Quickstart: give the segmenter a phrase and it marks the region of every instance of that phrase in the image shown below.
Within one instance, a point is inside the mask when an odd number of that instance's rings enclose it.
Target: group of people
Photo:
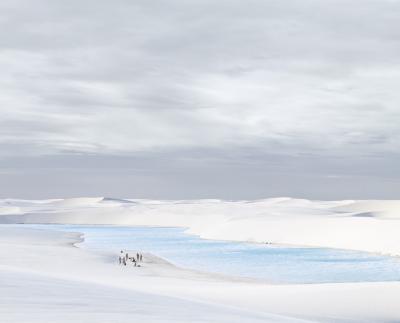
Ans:
[[[119,264],[122,265],[126,266],[129,260],[130,261],[134,264],[135,267],[140,267],[139,261],[140,262],[142,262],[143,258],[143,255],[139,253],[136,253],[136,259],[134,255],[130,257],[128,253],[121,250],[119,257]]]

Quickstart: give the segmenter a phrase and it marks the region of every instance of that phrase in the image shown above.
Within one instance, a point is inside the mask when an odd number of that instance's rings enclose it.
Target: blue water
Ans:
[[[254,278],[273,283],[310,283],[384,281],[400,281],[400,259],[362,252],[322,248],[290,247],[260,244],[207,240],[192,235],[184,234],[185,229],[165,227],[139,227],[68,225],[28,225],[37,228],[50,228],[63,231],[81,232],[85,234],[85,240],[80,247],[96,250],[108,250],[117,252],[122,249],[139,250],[143,252],[149,252],[164,258],[177,266],[204,271],[234,276]]]

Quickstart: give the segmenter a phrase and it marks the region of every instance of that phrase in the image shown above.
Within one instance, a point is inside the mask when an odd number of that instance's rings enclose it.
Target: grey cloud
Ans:
[[[234,152],[212,151],[196,151],[150,154],[144,154],[133,157],[86,155],[66,155],[35,157],[28,160],[21,158],[10,158],[1,162],[0,180],[9,185],[0,187],[0,196],[6,197],[43,198],[83,196],[111,196],[164,199],[199,198],[243,199],[264,198],[270,196],[288,196],[317,199],[397,198],[397,189],[400,183],[398,171],[399,156],[392,156],[390,161],[378,157],[360,158],[329,158],[310,156],[298,156],[294,158],[261,152],[255,152],[244,154],[242,150]]]
[[[188,170],[183,174],[171,168],[169,172],[182,181],[211,160],[206,173],[221,173],[228,182],[228,173],[247,174],[251,167],[272,176],[270,181],[279,183],[290,192],[289,177],[299,176],[300,169],[289,165],[309,165],[322,171],[317,175],[307,172],[317,187],[332,174],[331,180],[351,176],[351,171],[340,160],[356,166],[378,156],[386,160],[382,164],[370,163],[374,181],[365,172],[362,180],[376,182],[380,172],[386,179],[385,170],[378,170],[383,165],[390,164],[400,147],[400,97],[398,86],[400,81],[399,2],[386,0],[336,1],[308,0],[285,1],[237,0],[201,1],[172,0],[167,2],[136,0],[99,1],[3,0],[0,4],[0,158],[51,158],[58,155],[70,162],[69,156],[81,155],[92,161],[92,155],[121,159],[148,156],[143,169],[155,173],[164,167],[163,162],[179,157],[179,166]],[[275,174],[275,160],[285,160],[279,175]],[[108,163],[106,174],[115,173],[118,167]],[[337,167],[327,167],[331,158]],[[99,174],[92,178],[112,177]],[[69,171],[77,172],[75,165]]]

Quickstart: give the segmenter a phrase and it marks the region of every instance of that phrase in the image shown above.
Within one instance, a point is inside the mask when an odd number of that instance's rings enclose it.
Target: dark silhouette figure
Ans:
[[[119,259],[119,263],[122,264],[123,264],[124,253],[122,249],[120,252]]]
[[[137,262],[134,257],[132,257],[130,258],[132,262],[133,262],[135,267],[137,266]]]

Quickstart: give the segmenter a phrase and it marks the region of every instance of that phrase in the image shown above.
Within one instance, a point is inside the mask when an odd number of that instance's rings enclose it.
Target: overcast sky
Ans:
[[[84,196],[108,196],[138,198],[206,198],[247,199],[280,196],[290,196],[316,199],[399,198],[400,172],[400,1],[390,0],[300,0],[167,0],[34,0],[0,0],[0,197],[34,198]]]

